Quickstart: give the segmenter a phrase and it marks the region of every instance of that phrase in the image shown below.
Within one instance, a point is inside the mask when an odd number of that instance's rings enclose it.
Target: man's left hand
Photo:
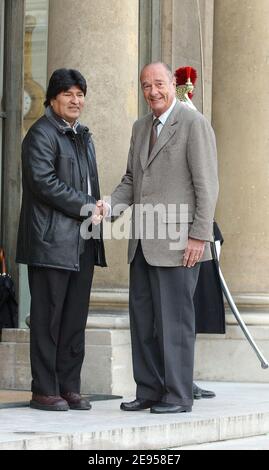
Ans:
[[[205,247],[205,241],[196,239],[189,238],[187,246],[184,254],[183,261],[183,266],[187,267],[191,267],[195,266],[196,263],[200,261],[203,255]]]

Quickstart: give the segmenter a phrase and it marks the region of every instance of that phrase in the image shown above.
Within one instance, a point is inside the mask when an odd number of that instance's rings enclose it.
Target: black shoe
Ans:
[[[193,384],[193,398],[197,400],[197,399],[201,399],[202,397],[201,389],[194,383]]]
[[[133,401],[129,402],[125,402],[121,403],[120,408],[121,410],[126,411],[138,411],[147,409],[151,408],[155,403],[156,405],[156,401],[141,399],[138,398]]]
[[[194,383],[193,384],[193,397],[194,399],[209,398],[213,398],[217,395],[212,391],[203,389],[199,387]]]
[[[192,411],[192,407],[190,406],[184,406],[172,404],[164,403],[160,402],[152,406],[150,412],[158,414],[171,413],[191,412]]]

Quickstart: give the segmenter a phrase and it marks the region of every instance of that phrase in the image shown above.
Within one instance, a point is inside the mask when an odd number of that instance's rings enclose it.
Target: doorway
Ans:
[[[3,73],[4,51],[4,0],[0,0],[0,244],[1,246],[2,232],[2,213],[1,209],[2,203],[2,147],[3,125],[3,120],[5,117],[5,115],[2,104],[3,92]]]

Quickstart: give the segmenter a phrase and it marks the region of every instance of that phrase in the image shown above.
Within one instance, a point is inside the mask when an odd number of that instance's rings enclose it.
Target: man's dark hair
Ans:
[[[54,71],[49,81],[49,82],[46,94],[46,99],[44,103],[44,107],[49,107],[51,99],[55,98],[61,92],[69,90],[73,86],[78,86],[85,95],[87,91],[87,84],[85,79],[80,72],[74,69],[68,69],[62,68]]]

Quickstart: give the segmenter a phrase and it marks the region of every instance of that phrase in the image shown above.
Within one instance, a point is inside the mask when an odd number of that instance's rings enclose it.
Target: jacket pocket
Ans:
[[[190,213],[173,213],[167,212],[167,213],[163,215],[162,221],[165,223],[174,223],[178,224],[183,223],[189,223],[193,222],[193,215]]]
[[[73,181],[73,159],[71,156],[62,154],[57,156],[56,165],[56,172],[59,179],[64,182],[68,185],[72,185]]]
[[[53,238],[53,234],[55,229],[55,223],[56,215],[55,211],[51,209],[48,217],[46,226],[44,231],[43,240],[49,242],[51,242]]]

